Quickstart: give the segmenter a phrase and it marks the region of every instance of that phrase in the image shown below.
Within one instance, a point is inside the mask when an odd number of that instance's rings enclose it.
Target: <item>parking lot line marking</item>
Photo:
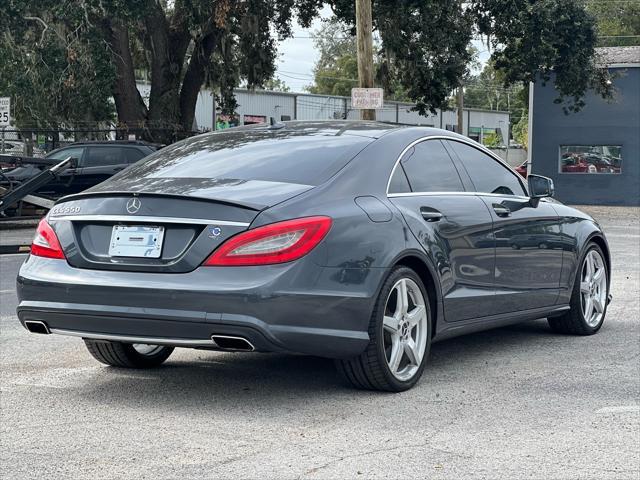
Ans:
[[[0,294],[11,293],[15,292],[16,291],[10,289],[8,290],[0,290]]]
[[[608,413],[631,413],[640,412],[640,406],[636,405],[629,405],[625,406],[620,406],[604,407],[596,410],[595,414]]]

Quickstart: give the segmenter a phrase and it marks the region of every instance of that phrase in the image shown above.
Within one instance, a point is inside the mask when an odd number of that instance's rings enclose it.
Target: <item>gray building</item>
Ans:
[[[544,87],[539,81],[530,90],[529,138],[530,172],[553,178],[555,185],[557,198],[565,203],[592,205],[640,205],[640,47],[609,47],[598,49],[602,60],[614,76],[613,82],[616,91],[614,101],[606,101],[591,91],[585,98],[586,106],[579,112],[565,115],[560,105],[554,104],[557,93],[551,81]]]

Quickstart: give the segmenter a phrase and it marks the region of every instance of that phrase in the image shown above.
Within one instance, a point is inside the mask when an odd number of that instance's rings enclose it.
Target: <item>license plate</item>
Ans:
[[[129,257],[160,258],[164,233],[164,227],[144,226],[123,226],[117,225],[113,227],[109,250],[109,255],[119,257]]]

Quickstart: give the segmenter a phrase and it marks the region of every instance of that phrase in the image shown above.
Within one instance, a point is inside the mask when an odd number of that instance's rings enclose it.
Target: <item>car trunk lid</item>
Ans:
[[[239,181],[235,183],[227,182],[223,194],[221,186],[207,186],[200,190],[186,186],[180,196],[176,184],[165,193],[161,193],[160,185],[138,185],[139,191],[132,193],[102,191],[97,189],[65,198],[52,209],[48,219],[58,236],[68,262],[74,267],[101,270],[113,270],[179,273],[191,271],[199,266],[219,245],[232,236],[247,229],[255,217],[263,210],[313,187],[297,185],[250,185],[254,181]],[[153,248],[130,248],[137,242],[151,242]]]

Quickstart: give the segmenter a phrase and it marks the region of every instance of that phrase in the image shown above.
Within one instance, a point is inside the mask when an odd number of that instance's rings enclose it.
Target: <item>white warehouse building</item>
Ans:
[[[232,118],[225,117],[216,112],[214,100],[210,90],[203,90],[199,93],[196,109],[194,130],[207,131],[220,128],[265,122],[272,117],[277,121],[300,120],[359,119],[359,111],[351,107],[351,97],[329,96],[299,93],[288,93],[260,90],[235,89],[235,94],[238,105],[236,115]],[[437,110],[435,114],[428,113],[425,117],[411,110],[415,104],[399,102],[387,101],[382,109],[376,110],[376,117],[378,121],[415,125],[429,126],[455,131],[458,116],[455,110],[445,111]],[[463,134],[479,142],[484,135],[495,133],[507,140],[510,126],[510,112],[474,109],[464,109],[463,120]],[[148,98],[150,86],[143,84],[137,85],[144,99]]]

